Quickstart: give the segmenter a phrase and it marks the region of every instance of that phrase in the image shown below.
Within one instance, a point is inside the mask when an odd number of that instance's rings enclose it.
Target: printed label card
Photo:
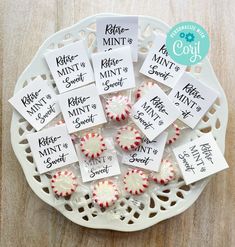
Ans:
[[[122,163],[129,165],[136,166],[145,169],[157,172],[159,169],[164,150],[166,141],[167,139],[167,133],[163,132],[156,138],[152,141],[149,141],[146,137],[144,138],[142,144],[135,150],[131,152],[125,153],[123,154]]]
[[[150,50],[139,72],[155,80],[164,84],[169,87],[173,88],[186,69],[186,66],[177,63],[173,60],[172,60],[167,51],[166,46],[166,36],[161,34],[157,34],[155,38],[153,45]]]
[[[81,147],[77,147],[77,152],[79,160],[79,164],[83,182],[86,182],[99,179],[117,175],[120,174],[120,169],[118,159],[116,153],[113,149],[114,144],[113,143],[112,138],[106,138],[106,145],[107,149],[101,154],[101,156],[94,159],[87,158],[81,153],[80,148]]]
[[[62,94],[58,96],[58,101],[66,124],[68,129],[69,133],[72,133],[78,131],[98,125],[106,122],[106,120],[102,105],[100,100],[96,86],[93,84],[87,86],[70,91]]]
[[[9,101],[16,110],[38,131],[41,129],[60,113],[60,109],[57,100],[56,95],[52,87],[49,86],[47,81],[46,81],[41,78],[36,78],[35,80],[25,87],[16,93]]]
[[[149,92],[136,103],[133,105],[131,113],[131,118],[149,140],[152,141],[171,124],[179,117],[181,113],[175,105],[169,100],[168,96],[164,93],[160,87],[156,85],[156,86],[152,88]]]
[[[192,76],[188,73],[184,73],[183,75],[172,90],[168,96],[171,101],[182,111],[181,115],[179,119],[193,129],[198,123],[214,102],[218,96],[218,93],[205,85],[197,79]]]
[[[97,43],[98,51],[105,51],[122,46],[130,45],[133,61],[136,62],[138,58],[138,16],[124,16],[122,17],[98,17],[96,21],[96,25]]]
[[[94,81],[93,71],[89,60],[85,45],[83,41],[79,41],[74,43],[55,50],[46,54],[45,53],[45,58],[53,77],[59,91],[61,93],[86,85]]]
[[[119,91],[135,87],[135,79],[134,75],[132,59],[131,60],[130,46],[120,48],[116,49],[110,51],[97,53],[92,55],[92,58],[96,84],[99,94],[105,94]]]
[[[40,174],[71,164],[78,160],[75,149],[70,136],[68,132],[65,124],[60,125],[27,135],[27,137],[31,150],[35,163]]]
[[[228,168],[228,165],[215,140],[212,134],[208,133],[197,139],[193,141],[173,149],[173,151],[177,160],[184,179],[187,185],[195,182],[218,172]]]

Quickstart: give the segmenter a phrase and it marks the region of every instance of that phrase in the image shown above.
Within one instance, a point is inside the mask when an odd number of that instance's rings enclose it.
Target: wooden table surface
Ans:
[[[71,1],[41,0],[2,0],[0,4],[1,18],[0,74],[2,81],[2,151],[1,182],[1,246],[5,247],[10,246],[18,247],[31,246],[49,247],[60,246],[105,246],[109,247],[114,246],[167,246],[192,247],[203,246],[219,247],[223,246],[230,247],[235,246],[235,164],[235,139],[235,37],[233,29],[235,25],[235,0],[194,0],[157,0],[114,0],[75,0]],[[227,95],[229,106],[229,117],[225,155],[231,169],[220,173],[214,177],[194,205],[182,214],[142,231],[131,233],[87,229],[72,223],[38,198],[29,187],[19,164],[11,148],[9,126],[11,120],[12,110],[7,101],[12,96],[15,82],[24,69],[31,60],[38,48],[46,38],[55,32],[77,22],[83,18],[100,12],[112,12],[117,13],[154,16],[172,25],[180,21],[191,20],[199,23],[207,29],[211,39],[210,60]]]

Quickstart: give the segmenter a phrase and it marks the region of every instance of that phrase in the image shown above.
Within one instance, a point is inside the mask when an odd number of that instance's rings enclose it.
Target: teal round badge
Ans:
[[[187,65],[194,65],[198,63],[205,58],[208,52],[210,44],[208,34],[204,28],[198,24],[193,22],[180,22],[172,28],[170,30],[167,34],[166,43],[167,50],[171,58],[176,62],[180,64]]]

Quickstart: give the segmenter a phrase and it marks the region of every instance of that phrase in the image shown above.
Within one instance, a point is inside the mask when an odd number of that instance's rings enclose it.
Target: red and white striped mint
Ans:
[[[139,131],[133,127],[129,126],[127,126],[119,129],[116,136],[116,143],[120,146],[122,150],[126,151],[130,151],[135,149],[141,144],[142,140],[141,135]]]
[[[126,96],[118,95],[119,96],[114,96],[106,101],[105,110],[108,117],[111,120],[119,122],[123,120],[127,119],[130,113],[131,108],[131,104],[127,97]]]
[[[179,138],[180,134],[180,129],[177,124],[173,123],[173,124],[169,126],[167,130],[168,132],[168,138],[166,144],[171,144],[173,143]]]
[[[156,85],[154,82],[148,81],[149,82],[145,82],[140,85],[140,86],[137,90],[135,94],[136,100],[140,99],[142,97],[148,92],[149,92],[150,89]]]
[[[175,174],[173,165],[172,164],[169,160],[164,159],[161,163],[160,170],[159,172],[152,173],[152,178],[156,183],[161,184],[166,184],[175,178]]]
[[[78,140],[78,136],[74,133],[72,134],[70,134],[71,139],[74,144],[76,144]],[[55,124],[60,125],[65,123],[65,121],[64,120],[60,120]]]
[[[116,202],[119,197],[119,193],[117,187],[112,181],[108,180],[98,182],[94,187],[93,192],[93,201],[99,205],[101,207],[108,207],[112,205]]]
[[[92,158],[96,158],[100,156],[104,151],[106,149],[106,145],[105,144],[104,139],[100,134],[96,133],[88,133],[80,139],[80,144],[81,152],[87,157]]]
[[[66,196],[70,195],[75,191],[77,186],[78,186],[78,182],[76,177],[72,171],[66,170],[62,170],[64,171],[59,171],[55,173],[51,179],[51,187],[54,193],[59,196]]]
[[[124,177],[123,182],[125,186],[125,190],[130,193],[134,195],[138,195],[144,193],[149,184],[148,180],[148,176],[142,171],[138,169],[132,169],[126,173]]]
[[[177,180],[183,177],[182,174],[181,169],[180,171],[179,165],[174,162],[172,165],[173,165],[174,173],[175,177],[174,175],[174,180]]]

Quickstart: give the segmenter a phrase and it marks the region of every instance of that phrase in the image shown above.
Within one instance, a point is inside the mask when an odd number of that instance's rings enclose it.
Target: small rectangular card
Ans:
[[[173,151],[177,160],[184,179],[186,184],[190,184],[209,176],[225,169],[229,167],[215,140],[211,133],[208,133],[193,141],[173,149]]]
[[[56,95],[52,87],[49,86],[47,81],[39,77],[34,80],[30,84],[23,88],[14,95],[9,101],[16,110],[38,131],[41,129],[60,113],[60,109],[57,100]]]
[[[102,105],[95,85],[93,84],[87,86],[70,91],[62,94],[58,96],[58,101],[66,124],[68,129],[69,133],[71,133],[92,127],[106,122],[106,120]]]
[[[167,133],[163,132],[156,138],[152,141],[149,141],[146,137],[144,138],[142,144],[135,150],[131,152],[125,153],[123,153],[122,163],[129,165],[135,166],[152,171],[153,171],[157,172],[159,169],[165,145],[167,138]]]
[[[63,93],[70,90],[86,85],[94,81],[93,71],[86,50],[85,45],[83,41],[79,41],[74,43],[55,50],[46,54],[45,53],[45,58],[54,79],[58,89],[60,93]]]
[[[105,94],[119,91],[129,89],[135,87],[135,79],[134,75],[132,59],[131,60],[130,46],[119,48],[104,52],[97,53],[92,55],[92,58],[96,83],[98,90],[99,94]]]
[[[166,36],[161,34],[157,34],[154,41],[153,45],[150,50],[140,70],[141,73],[155,80],[164,84],[169,87],[173,88],[186,69],[186,66],[177,63],[173,60],[171,58],[168,53],[166,49]]]
[[[30,146],[34,161],[40,174],[71,164],[78,160],[75,149],[70,136],[68,132],[65,124],[50,128],[37,132],[27,135],[27,138]]]
[[[181,113],[178,109],[169,99],[159,86],[155,85],[148,93],[133,105],[131,113],[131,118],[140,129],[147,138],[151,141],[153,140],[171,124],[179,117]]]
[[[86,182],[95,180],[108,177],[114,176],[120,174],[120,169],[118,159],[116,153],[113,149],[113,143],[112,138],[106,138],[106,144],[107,150],[106,150],[102,153],[100,157],[93,159],[87,158],[81,153],[80,148],[81,147],[76,147],[79,160],[79,164],[83,182]]]
[[[98,51],[105,51],[122,46],[129,45],[131,46],[131,51],[133,60],[135,63],[138,59],[138,16],[122,16],[120,17],[98,17],[96,21],[97,44]]]
[[[181,110],[181,115],[179,119],[193,129],[197,125],[200,120],[208,110],[214,102],[218,96],[218,93],[205,85],[200,81],[192,76],[188,73],[184,73],[177,83],[168,96],[171,101]]]

